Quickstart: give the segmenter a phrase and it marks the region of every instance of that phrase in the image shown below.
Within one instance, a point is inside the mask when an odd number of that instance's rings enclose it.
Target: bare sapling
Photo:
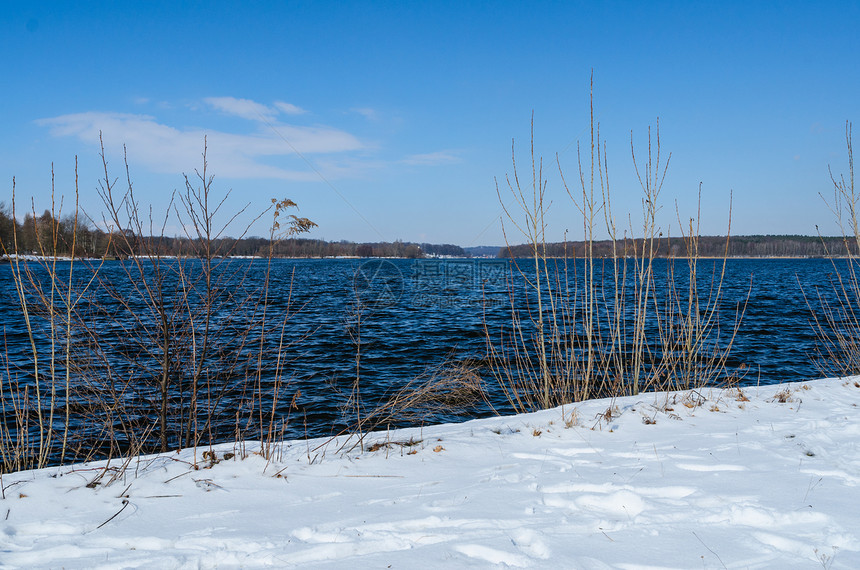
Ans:
[[[29,348],[27,359],[32,363],[32,373],[27,374],[20,364],[12,365],[5,334],[3,352],[5,377],[0,379],[0,398],[5,411],[8,402],[16,419],[14,428],[4,425],[0,434],[0,455],[2,459],[2,469],[6,471],[46,466],[49,462],[63,462],[68,452],[72,393],[71,374],[73,368],[71,334],[76,308],[82,291],[76,291],[74,276],[78,212],[77,159],[75,169],[75,214],[69,219],[62,220],[62,200],[57,204],[53,167],[51,185],[51,208],[38,218],[32,208],[32,216],[27,216],[39,256],[22,259],[16,224],[11,223],[12,251],[7,250],[5,243],[0,243],[4,255],[11,260],[10,268]],[[16,218],[16,187],[13,179],[11,219]],[[30,419],[34,414],[37,425],[35,441],[31,439]],[[58,422],[55,416],[59,413],[63,419]]]
[[[168,209],[159,217],[139,202],[124,152],[125,184],[111,176],[103,142],[100,153],[104,176],[98,187],[104,208],[99,231],[110,238],[97,241],[79,220],[76,167],[74,215],[61,219],[62,199],[42,216],[27,215],[20,231],[34,256],[22,257],[17,226],[13,221],[11,239],[3,233],[0,245],[8,258],[24,331],[11,345],[4,330],[4,352],[0,370],[0,402],[8,417],[0,426],[0,460],[5,471],[94,458],[111,458],[215,443],[227,439],[247,400],[225,396],[252,393],[248,424],[235,435],[266,435],[270,447],[286,425],[279,403],[284,389],[284,369],[296,338],[287,327],[294,308],[290,298],[284,311],[279,295],[277,310],[272,310],[269,289],[274,248],[277,240],[310,230],[317,224],[286,211],[297,206],[292,200],[271,201],[274,214],[266,271],[261,273],[259,261],[230,258],[236,243],[245,236],[254,219],[235,237],[226,234],[247,206],[225,216],[227,197],[215,201],[204,138],[202,169],[185,178],[185,192],[172,195]],[[99,261],[83,260],[84,268],[78,271],[79,235]],[[181,226],[184,236],[167,237],[170,226]],[[27,359],[19,357],[25,343],[29,347]],[[268,358],[273,337],[277,354]],[[13,179],[12,221],[16,205]],[[295,393],[286,416],[297,402]]]
[[[362,300],[358,291],[354,290],[355,298],[351,312],[347,318],[346,329],[354,348],[354,358],[355,372],[352,379],[350,392],[344,407],[354,414],[354,426],[350,431],[350,437],[354,434],[358,436],[356,445],[362,450],[365,432],[365,424],[364,409],[361,391],[362,328],[363,311]]]
[[[631,153],[634,168],[642,190],[642,212],[641,239],[633,239],[635,321],[633,335],[633,350],[632,367],[629,385],[630,394],[638,394],[642,384],[648,381],[642,378],[652,372],[646,369],[646,365],[650,359],[650,348],[647,338],[648,332],[646,326],[649,316],[655,320],[658,330],[661,324],[659,311],[650,309],[648,305],[654,302],[654,260],[657,254],[658,240],[662,235],[657,224],[657,214],[660,208],[659,203],[660,194],[668,169],[671,154],[661,164],[661,147],[658,121],[655,131],[657,143],[653,146],[650,126],[648,132],[647,158],[642,172],[636,158],[632,132],[631,135]],[[634,232],[631,226],[631,237]]]
[[[835,174],[828,168],[833,191],[832,198],[821,197],[830,210],[841,234],[843,251],[827,251],[834,269],[830,277],[829,287],[817,287],[813,298],[804,293],[811,315],[811,323],[818,340],[814,361],[821,373],[827,376],[846,376],[860,373],[860,275],[858,271],[860,263],[860,211],[860,196],[855,189],[852,124],[846,121],[845,132],[845,141],[847,153],[847,173]],[[827,250],[826,241],[822,238],[822,243]]]
[[[685,250],[683,256],[670,258],[666,267],[669,273],[663,325],[659,331],[663,348],[663,359],[660,370],[661,375],[654,388],[662,390],[687,390],[715,384],[722,380],[727,383],[736,383],[740,379],[727,371],[726,364],[746,309],[746,300],[736,308],[733,323],[724,334],[720,322],[720,305],[728,261],[729,243],[731,231],[731,196],[729,210],[728,229],[722,258],[713,260],[710,276],[700,274],[699,242],[701,214],[701,184],[699,186],[697,217],[683,221],[676,203],[676,215]],[[686,275],[679,276],[676,272],[676,267],[679,263],[686,271]],[[681,292],[676,284],[687,280],[686,291]],[[707,295],[703,294],[702,285],[707,285]]]
[[[285,239],[310,231],[318,225],[307,218],[287,213],[291,208],[299,209],[297,204],[289,199],[276,200],[272,198],[273,215],[269,238],[269,246],[263,288],[262,317],[260,321],[259,344],[257,355],[255,380],[256,398],[263,456],[270,460],[274,458],[276,443],[282,440],[290,413],[297,408],[296,402],[300,395],[299,390],[293,394],[288,410],[287,419],[279,419],[278,406],[282,388],[286,385],[283,378],[285,366],[289,359],[286,351],[304,337],[292,341],[286,341],[289,321],[297,313],[293,308],[293,289],[295,281],[295,269],[291,272],[286,304],[286,308],[275,328],[278,335],[278,343],[275,360],[270,408],[268,412],[268,419],[264,418],[264,388],[263,384],[265,343],[271,328],[268,322],[272,265],[276,245]]]
[[[606,145],[601,139],[599,124],[595,122],[592,97],[590,138],[584,151],[578,144],[577,161],[579,177],[578,190],[568,185],[558,156],[560,182],[582,221],[582,241],[569,243],[565,237],[563,261],[548,255],[546,215],[551,202],[541,160],[534,152],[534,122],[530,151],[532,179],[527,189],[520,184],[515,153],[512,159],[513,174],[506,178],[507,192],[496,191],[504,212],[503,229],[509,252],[513,252],[505,226],[512,225],[525,240],[530,256],[528,260],[512,258],[508,287],[510,324],[491,331],[485,316],[485,331],[490,371],[513,411],[529,411],[596,397],[636,394],[642,391],[699,386],[729,377],[724,367],[744,310],[739,306],[733,326],[724,335],[720,328],[720,302],[728,252],[728,239],[721,267],[716,263],[707,294],[703,296],[698,253],[699,219],[691,219],[688,227],[680,224],[687,250],[682,260],[688,274],[676,274],[674,259],[666,259],[666,284],[656,282],[657,260],[668,255],[660,249],[664,233],[658,223],[662,191],[671,155],[663,156],[659,127],[648,131],[646,160],[639,161],[631,133],[631,157],[641,190],[641,224],[634,224],[630,216],[629,228],[621,236],[612,209]],[[602,226],[609,239],[611,256],[604,258],[595,253],[595,243]],[[683,292],[677,288],[675,278],[687,278],[687,290]]]

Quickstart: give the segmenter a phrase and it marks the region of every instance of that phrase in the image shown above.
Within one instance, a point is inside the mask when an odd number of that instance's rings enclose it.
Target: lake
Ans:
[[[523,292],[522,280],[507,260],[487,259],[337,259],[295,260],[277,259],[268,266],[265,260],[222,260],[218,286],[223,303],[215,303],[208,338],[214,352],[230,361],[225,367],[216,358],[200,363],[205,389],[219,419],[205,428],[217,439],[228,437],[244,425],[243,434],[258,437],[266,419],[246,421],[238,416],[271,409],[284,425],[280,434],[289,438],[325,436],[343,429],[354,415],[354,407],[345,410],[358,371],[361,398],[367,411],[399,387],[446,362],[475,364],[487,380],[489,404],[479,400],[457,410],[442,410],[422,421],[457,421],[491,413],[490,405],[501,412],[512,410],[486,370],[487,331],[510,325],[510,290]],[[846,262],[817,259],[730,259],[719,294],[720,342],[725,341],[740,307],[747,306],[726,367],[746,384],[769,384],[821,377],[813,361],[817,339],[804,293],[817,305],[817,288],[827,298],[832,298],[831,278],[845,270]],[[93,283],[75,308],[80,322],[97,334],[102,347],[96,350],[81,331],[71,340],[79,359],[87,361],[90,373],[71,372],[72,383],[80,383],[79,409],[97,400],[104,410],[104,392],[122,386],[122,395],[114,404],[140,408],[134,418],[141,426],[153,423],[158,392],[151,379],[160,373],[156,366],[161,348],[134,340],[151,334],[160,324],[147,310],[147,291],[127,277],[131,261],[109,261],[98,270],[102,281]],[[0,315],[11,373],[21,385],[33,384],[30,347],[8,263],[0,266]],[[176,356],[170,372],[186,392],[169,394],[168,403],[180,424],[188,401],[188,370],[195,366],[191,347],[199,349],[204,339],[200,331],[169,348]],[[200,276],[192,266],[181,280],[172,272],[161,281],[164,306],[173,308],[176,327],[194,327],[194,317],[184,317],[178,298]],[[721,263],[702,259],[699,268],[699,291],[706,298]],[[43,319],[34,318],[43,373],[49,345]],[[665,289],[667,262],[659,259],[654,264],[655,288]],[[80,291],[93,274],[83,263],[76,263],[74,281]],[[71,419],[86,424],[100,413],[92,406]],[[678,290],[686,289],[686,264],[674,280]],[[3,409],[7,427],[14,422],[7,393]],[[271,269],[267,303],[263,304],[266,269]],[[603,285],[611,281],[608,270],[598,262],[598,281],[605,270]],[[525,261],[520,267],[533,278],[534,262]],[[583,271],[582,261],[569,263],[568,272]],[[201,303],[200,295],[184,297],[187,306]],[[61,280],[68,277],[67,263],[57,266]],[[91,425],[80,425],[93,439],[96,431]],[[36,270],[34,274],[46,284],[44,271]],[[110,380],[92,379],[99,370]]]

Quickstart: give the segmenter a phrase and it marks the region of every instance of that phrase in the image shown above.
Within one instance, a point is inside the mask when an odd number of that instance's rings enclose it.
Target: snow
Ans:
[[[371,434],[365,437],[365,451],[344,440],[288,441],[268,460],[259,454],[260,444],[228,444],[209,451],[200,449],[133,459],[126,463],[76,465],[3,475],[0,505],[0,568],[253,568],[257,567],[372,568],[526,567],[603,569],[688,568],[860,568],[860,380],[843,378],[732,390],[708,390],[591,401],[538,413]]]
[[[11,262],[16,260],[21,261],[31,261],[50,262],[55,260],[58,261],[71,261],[72,257],[62,256],[50,257],[34,254],[4,254],[0,256],[0,261],[7,261]],[[78,260],[81,258],[76,258],[74,259]]]

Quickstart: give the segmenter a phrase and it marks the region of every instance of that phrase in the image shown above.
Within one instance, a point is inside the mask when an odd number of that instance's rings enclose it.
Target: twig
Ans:
[[[726,565],[715,551],[711,549],[708,545],[704,543],[700,537],[693,531],[692,532],[692,533],[707,550],[711,552],[719,561],[722,566],[727,569]]]
[[[181,477],[189,474],[193,472],[193,470],[192,470],[180,474],[171,478],[167,479],[169,480],[164,481],[165,484],[170,482]]]
[[[123,505],[121,509],[116,513],[108,519],[96,527],[96,529],[99,529],[111,521],[115,518],[122,512],[123,512],[129,503],[129,499],[123,499],[122,503]]]

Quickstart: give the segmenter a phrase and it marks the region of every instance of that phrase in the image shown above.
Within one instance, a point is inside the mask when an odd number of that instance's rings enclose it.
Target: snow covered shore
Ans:
[[[190,451],[134,460],[110,485],[115,471],[80,465],[3,475],[0,503],[0,568],[252,568],[256,567],[409,568],[496,567],[583,568],[860,568],[860,383],[853,377],[737,390],[644,395],[614,400],[599,400],[532,414],[372,434],[364,442],[376,451],[339,451],[336,441],[321,449],[322,440],[286,442],[281,457],[271,463],[253,452],[256,447],[228,445],[215,448],[215,458]]]

